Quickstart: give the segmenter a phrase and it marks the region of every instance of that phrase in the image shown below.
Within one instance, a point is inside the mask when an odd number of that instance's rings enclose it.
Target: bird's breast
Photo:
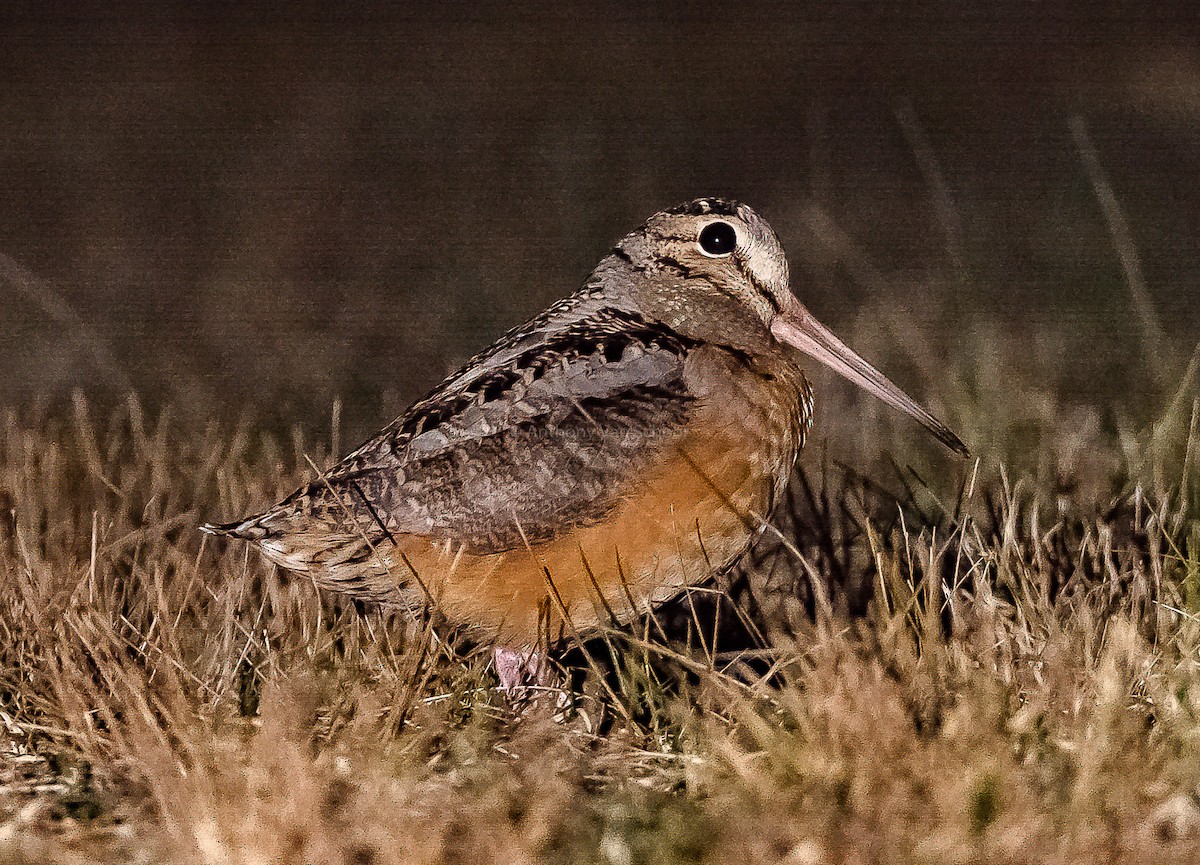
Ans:
[[[405,569],[414,568],[442,611],[452,620],[479,625],[509,645],[531,645],[548,629],[552,637],[573,630],[583,632],[613,619],[623,621],[688,586],[702,582],[741,554],[767,520],[800,449],[810,416],[811,395],[800,371],[787,362],[764,365],[712,346],[692,351],[684,374],[697,405],[675,433],[671,444],[648,470],[613,480],[619,495],[617,507],[597,523],[567,527],[557,537],[516,550],[477,556],[452,542],[435,543],[418,537],[402,542]]]

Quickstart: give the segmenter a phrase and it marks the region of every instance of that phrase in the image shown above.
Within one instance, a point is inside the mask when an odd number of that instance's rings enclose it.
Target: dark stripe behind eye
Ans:
[[[756,290],[765,297],[772,309],[777,313],[782,311],[780,304],[757,276],[746,267],[744,259],[736,249],[731,257],[739,271]],[[655,259],[658,263],[679,271],[686,277],[691,276],[690,269],[674,258],[666,256]],[[696,242],[696,237],[688,235],[665,234],[654,232],[654,237],[661,240],[665,240],[685,242]]]

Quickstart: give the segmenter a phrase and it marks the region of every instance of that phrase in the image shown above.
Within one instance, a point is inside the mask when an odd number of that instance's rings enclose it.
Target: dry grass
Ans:
[[[0,860],[32,862],[658,862],[1168,862],[1200,857],[1200,593],[1192,389],[1187,381],[1158,422],[1143,436],[1113,434],[1049,403],[1033,421],[1053,447],[1019,475],[981,465],[926,486],[912,470],[872,473],[893,479],[894,496],[812,453],[789,510],[796,547],[763,554],[742,602],[769,637],[770,649],[713,641],[707,612],[679,603],[659,619],[669,633],[690,633],[691,641],[663,645],[655,623],[589,644],[589,662],[608,670],[604,682],[580,659],[573,703],[563,712],[537,706],[519,718],[496,696],[485,653],[432,627],[352,608],[270,568],[241,546],[205,544],[195,528],[202,519],[241,512],[287,491],[326,456],[321,446],[217,425],[185,433],[131,400],[103,415],[78,398],[70,410],[5,414],[0,435],[0,665],[5,749]],[[977,383],[977,403],[958,410],[981,426],[1012,415]]]
[[[168,24],[161,30],[120,17],[10,28],[0,108],[9,121],[0,154],[8,178],[0,269],[2,400],[23,404],[0,415],[0,863],[711,862],[1200,862],[1200,554],[1196,358],[1185,374],[1170,339],[1191,334],[1195,228],[1173,203],[1187,198],[1197,105],[1192,44],[1176,19],[1157,29],[1143,9],[1075,28],[1015,6],[977,41],[978,20],[931,29],[929,16],[864,15],[850,3],[734,15],[626,17],[565,5],[543,18],[500,11],[468,25],[421,10],[389,28],[364,20]],[[868,399],[836,405],[840,391],[820,378],[817,432],[779,531],[734,595],[765,639],[739,634],[727,607],[714,642],[710,592],[663,609],[655,622],[571,650],[571,705],[515,715],[496,695],[487,657],[461,636],[354,608],[195,530],[276,500],[344,447],[196,418],[243,401],[272,417],[308,418],[336,392],[356,417],[399,404],[486,340],[576,282],[610,238],[659,206],[731,189],[767,213],[792,252],[797,291],[853,344],[906,385],[923,374],[944,415],[982,457],[979,467],[955,465]],[[128,390],[127,383],[175,408],[148,410],[135,401],[39,407],[78,383],[94,396]],[[887,92],[913,96],[893,121],[874,104]],[[727,56],[754,59],[715,70],[702,33]],[[861,439],[890,443],[898,460],[862,447]]]

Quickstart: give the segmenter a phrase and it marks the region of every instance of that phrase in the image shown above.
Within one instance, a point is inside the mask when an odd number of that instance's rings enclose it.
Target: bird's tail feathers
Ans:
[[[231,537],[251,541],[261,540],[270,534],[269,530],[262,524],[264,513],[243,520],[222,524],[207,523],[200,526],[200,530],[208,534]]]

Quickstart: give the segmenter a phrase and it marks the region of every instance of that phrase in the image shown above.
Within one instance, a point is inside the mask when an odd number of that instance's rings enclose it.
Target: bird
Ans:
[[[537,677],[549,648],[565,638],[631,619],[734,564],[769,523],[813,423],[814,393],[802,367],[806,358],[821,362],[915,420],[951,449],[964,456],[970,452],[958,436],[822,325],[792,292],[785,250],[768,222],[747,204],[712,196],[658,212],[615,244],[576,291],[501,337],[348,456],[268,510],[230,523],[201,526],[208,533],[252,542],[273,564],[309,576],[318,587],[377,604],[438,611],[446,620],[491,640],[500,688],[511,693]]]

